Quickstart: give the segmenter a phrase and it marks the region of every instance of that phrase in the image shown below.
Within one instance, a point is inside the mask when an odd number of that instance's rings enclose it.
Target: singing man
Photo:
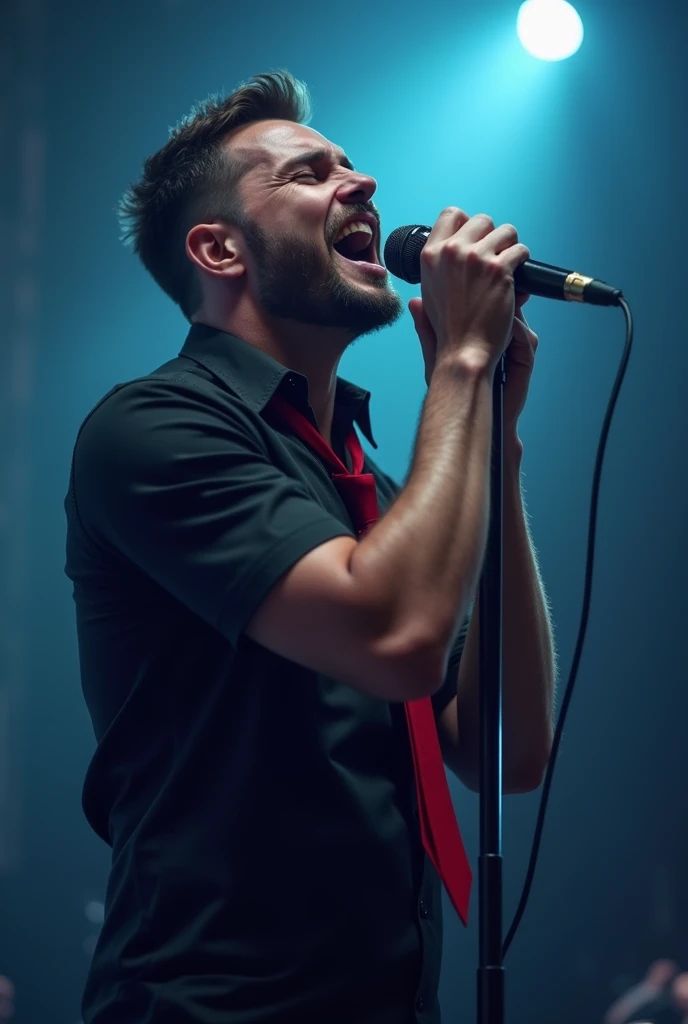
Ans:
[[[369,392],[337,376],[340,360],[351,343],[398,321],[404,309],[383,265],[375,178],[356,168],[341,148],[310,127],[310,99],[305,85],[283,71],[256,76],[225,98],[211,98],[194,109],[146,164],[120,205],[125,238],[191,325],[180,352],[149,374],[113,387],[88,415],[77,434],[67,500],[67,574],[73,582],[82,686],[98,744],[84,785],[84,810],[93,829],[113,849],[103,923],[82,1003],[84,1024],[437,1024],[442,932],[441,884],[464,919],[471,874],[448,796],[445,766],[472,791],[479,788],[479,604],[476,597],[488,535],[493,375],[506,351],[504,406],[504,791],[531,792],[542,780],[551,747],[555,656],[548,606],[529,536],[519,483],[524,446],[516,428],[527,397],[537,344],[515,300],[513,273],[529,256],[514,227],[451,206],[440,212],[423,252],[421,294],[408,303],[424,358],[427,389],[406,480],[399,486],[362,449],[361,436],[375,449]]]

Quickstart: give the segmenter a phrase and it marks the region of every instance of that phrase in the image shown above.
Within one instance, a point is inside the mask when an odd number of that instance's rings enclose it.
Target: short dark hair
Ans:
[[[310,122],[312,107],[307,86],[283,69],[255,76],[224,98],[214,95],[199,104],[172,130],[165,145],[145,161],[140,180],[128,188],[118,207],[123,241],[132,247],[156,282],[180,307],[188,320],[197,309],[202,297],[195,269],[185,253],[185,237],[193,224],[216,219],[227,219],[242,224],[242,211],[236,188],[248,165],[222,146],[223,139],[234,129],[260,120],[283,119],[305,124]]]

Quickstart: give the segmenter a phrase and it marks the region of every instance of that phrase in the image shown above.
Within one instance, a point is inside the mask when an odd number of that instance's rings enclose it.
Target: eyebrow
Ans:
[[[290,159],[283,165],[282,170],[285,171],[290,170],[301,164],[319,162],[332,157],[331,151],[323,148],[308,151]],[[344,155],[338,159],[338,164],[350,170],[356,170],[351,161]]]

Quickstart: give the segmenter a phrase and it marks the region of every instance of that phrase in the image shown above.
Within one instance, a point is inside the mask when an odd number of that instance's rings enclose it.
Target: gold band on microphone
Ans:
[[[591,283],[593,279],[582,275],[577,272],[572,272],[567,277],[564,286],[564,296],[567,301],[571,301],[584,302],[584,291],[587,285]]]

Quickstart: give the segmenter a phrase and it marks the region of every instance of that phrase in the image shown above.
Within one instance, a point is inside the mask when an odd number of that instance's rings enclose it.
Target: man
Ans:
[[[688,1024],[688,972],[682,972],[675,962],[668,960],[658,960],[651,964],[643,980],[620,996],[607,1011],[604,1018],[604,1024],[674,1024]]]
[[[114,850],[104,919],[83,1002],[85,1024],[241,1024],[403,1024],[440,1021],[437,997],[441,949],[441,885],[421,845],[405,704],[431,698],[444,761],[468,787],[478,787],[478,612],[470,616],[486,544],[492,383],[497,362],[509,345],[509,379],[506,392],[504,765],[507,792],[538,787],[550,751],[554,657],[547,610],[525,524],[519,481],[522,447],[515,425],[525,402],[537,338],[515,314],[513,270],[529,256],[513,228],[451,208],[442,212],[424,251],[422,296],[409,304],[425,357],[428,391],[408,480],[402,490],[369,458],[380,520],[356,525],[325,460],[279,413],[279,399],[352,469],[353,422],[373,445],[367,393],[337,377],[338,360],[355,339],[398,320],[402,305],[381,265],[374,179],[354,169],[342,151],[308,126],[308,96],[303,84],[280,72],[256,77],[225,99],[208,101],[174,131],[122,202],[127,235],[147,268],[193,324],[180,355],[147,376],[114,388],[88,416],[77,438],[68,497],[67,573],[74,582],[82,682],[98,743],[84,786],[84,807],[91,825]]]

